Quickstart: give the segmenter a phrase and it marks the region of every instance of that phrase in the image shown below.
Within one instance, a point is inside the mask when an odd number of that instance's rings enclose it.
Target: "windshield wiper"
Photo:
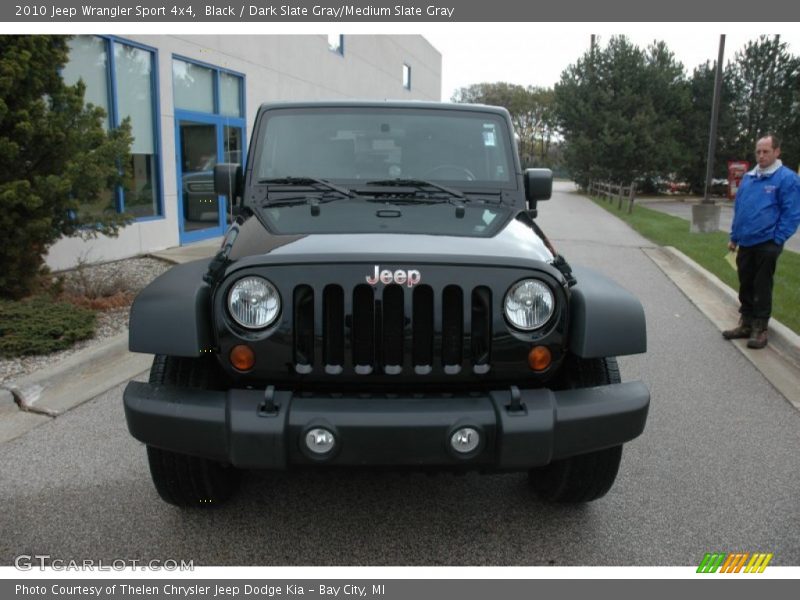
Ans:
[[[431,205],[436,205],[447,204],[464,207],[457,199],[431,198],[425,198],[409,197],[407,198],[366,198],[364,201],[368,203],[382,204],[388,207]]]
[[[491,192],[483,191],[467,191],[465,194],[465,200],[470,201],[481,202],[485,204],[502,204],[505,194],[501,192],[489,191]]]
[[[311,216],[318,216],[320,213],[320,204],[335,201],[342,198],[321,197],[323,198],[313,197],[296,197],[285,198],[271,202],[263,202],[260,208],[265,209],[280,208],[294,206],[310,205]]]
[[[280,178],[270,178],[257,180],[259,184],[269,184],[293,186],[311,186],[319,188],[323,188],[340,194],[349,197],[353,197],[356,195],[350,190],[333,184],[325,180],[311,177],[282,177]]]
[[[457,190],[443,186],[433,182],[421,179],[406,179],[398,178],[396,179],[377,180],[367,182],[366,185],[370,186],[413,187],[421,190],[425,188],[432,188],[458,198],[464,198],[464,194]]]

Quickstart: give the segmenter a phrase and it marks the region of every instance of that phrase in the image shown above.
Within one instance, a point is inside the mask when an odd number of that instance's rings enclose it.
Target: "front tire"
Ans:
[[[167,503],[181,507],[210,507],[225,502],[238,487],[239,473],[234,467],[203,458],[191,456],[147,445],[148,460],[152,479],[159,496]],[[197,389],[226,389],[225,375],[212,357],[188,358],[156,355],[151,369],[149,380],[151,384],[172,385]]]
[[[622,444],[610,448],[554,461],[547,465],[531,469],[529,475],[531,485],[538,496],[545,501],[556,503],[580,503],[592,501],[603,497],[612,487],[617,475],[622,455]],[[568,389],[614,384],[621,381],[616,359],[612,357],[606,358],[585,359],[571,357],[562,369],[561,386]]]

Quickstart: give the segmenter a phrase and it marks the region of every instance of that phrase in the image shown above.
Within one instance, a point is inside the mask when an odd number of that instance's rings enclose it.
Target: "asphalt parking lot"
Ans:
[[[46,554],[61,559],[194,560],[196,565],[697,565],[707,551],[774,552],[773,565],[800,565],[800,526],[796,517],[800,485],[797,457],[800,453],[800,413],[783,397],[658,268],[642,249],[652,246],[612,216],[560,184],[553,200],[540,205],[541,225],[570,261],[606,272],[643,301],[648,321],[648,353],[619,360],[624,380],[641,379],[651,388],[651,409],[644,435],[626,446],[617,483],[605,498],[585,506],[561,507],[541,503],[532,496],[525,474],[455,476],[383,471],[332,471],[270,474],[246,473],[240,493],[228,504],[207,510],[179,510],[160,501],[150,482],[144,447],[126,433],[119,386],[3,445],[0,466],[0,564],[11,564],[19,554]]]

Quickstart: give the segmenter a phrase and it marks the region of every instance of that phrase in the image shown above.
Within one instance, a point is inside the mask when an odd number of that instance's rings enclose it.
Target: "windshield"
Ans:
[[[510,141],[505,120],[496,114],[455,110],[376,108],[325,108],[311,109],[285,109],[269,111],[259,127],[253,181],[292,177],[309,177],[355,185],[375,180],[400,179],[417,179],[442,183],[463,189],[515,187]]]

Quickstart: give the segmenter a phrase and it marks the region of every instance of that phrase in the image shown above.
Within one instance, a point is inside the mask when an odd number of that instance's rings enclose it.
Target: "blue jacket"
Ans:
[[[745,247],[749,247],[768,241],[783,245],[786,240],[794,234],[800,223],[800,177],[789,168],[782,166],[772,174],[759,176],[751,172],[745,175],[737,192],[730,238],[736,244]]]

